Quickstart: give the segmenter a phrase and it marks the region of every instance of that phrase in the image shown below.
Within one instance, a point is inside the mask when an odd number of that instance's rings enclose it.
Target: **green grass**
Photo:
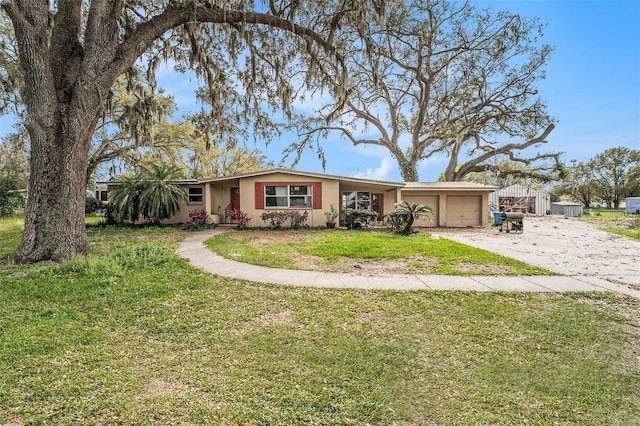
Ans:
[[[606,227],[602,228],[598,228],[607,232],[608,232],[629,237],[636,239],[640,239],[640,227],[636,227],[627,229],[615,227]]]
[[[0,424],[122,424],[382,425],[555,424],[600,425],[637,424],[640,414],[640,370],[637,362],[639,301],[607,293],[545,294],[416,291],[410,292],[319,289],[274,286],[218,277],[194,269],[173,252],[183,233],[169,228],[124,229],[93,226],[87,230],[93,245],[92,252],[61,265],[48,262],[32,265],[0,264]],[[0,222],[3,245],[16,247],[19,235],[6,229],[20,225]]]
[[[0,262],[9,258],[14,254],[18,247],[20,238],[21,237],[24,225],[24,217],[18,216],[11,216],[9,217],[0,217]]]
[[[15,252],[17,250],[24,226],[24,215],[19,216],[0,217],[0,262],[8,260]],[[86,216],[85,221],[88,226],[96,226],[100,225],[104,222],[104,218],[93,216]]]
[[[299,231],[258,231],[236,232],[215,236],[206,242],[209,247],[223,256],[244,262],[271,267],[293,269],[305,268],[305,265],[296,265],[296,259],[301,255],[317,256],[317,262],[322,264],[330,270],[332,264],[344,258],[355,260],[371,260],[417,258],[411,265],[411,272],[447,275],[490,274],[515,275],[553,275],[553,272],[512,259],[442,238],[432,239],[429,234],[424,233],[402,236],[390,233],[377,232],[316,230]],[[257,243],[264,234],[268,236],[270,232],[278,232],[292,237],[271,243]],[[468,265],[479,265],[476,269],[470,269]]]
[[[625,215],[624,210],[602,209],[592,209],[587,211],[581,218],[583,220],[607,222],[610,226],[600,226],[598,229],[615,234],[630,237],[636,239],[640,239],[640,218],[636,215]]]
[[[615,220],[613,221],[621,220],[625,220],[625,214],[624,209],[615,209],[596,208],[592,209],[585,209],[583,214],[579,219],[588,220],[599,220],[608,221]]]

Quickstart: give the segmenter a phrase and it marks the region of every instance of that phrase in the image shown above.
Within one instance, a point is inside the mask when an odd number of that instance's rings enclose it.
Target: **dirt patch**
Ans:
[[[294,269],[311,270],[321,272],[328,272],[347,273],[364,276],[374,276],[382,274],[425,274],[430,272],[430,267],[438,264],[436,259],[423,256],[414,256],[397,259],[378,259],[374,260],[341,258],[336,261],[330,262],[320,257],[311,255],[301,255],[296,258],[294,265]]]
[[[152,379],[148,385],[147,391],[147,395],[152,398],[155,397],[167,395],[176,395],[181,396],[184,391],[184,386],[181,382],[175,381],[170,382],[158,379]]]

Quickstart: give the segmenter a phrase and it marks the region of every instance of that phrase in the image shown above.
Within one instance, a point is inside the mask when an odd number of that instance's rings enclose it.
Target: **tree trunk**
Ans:
[[[418,178],[417,165],[413,164],[410,164],[407,162],[401,164],[401,172],[404,182],[417,182]]]
[[[49,29],[50,21],[49,2],[25,2],[21,3],[7,2],[1,3],[13,22],[24,79],[23,97],[27,112],[25,125],[30,137],[30,172],[24,231],[20,245],[14,257],[15,261],[22,263],[47,260],[62,261],[87,251],[90,247],[85,229],[84,216],[88,154],[92,135],[102,110],[102,101],[115,77],[99,78],[104,75],[110,52],[105,50],[102,54],[83,52],[77,40],[79,34],[81,3],[68,1],[60,3],[60,10],[53,21],[54,27]],[[97,45],[96,37],[87,32],[84,37]],[[108,22],[95,13],[99,23]],[[96,27],[93,32],[98,32],[101,28]]]
[[[29,188],[26,209],[25,227],[20,246],[14,258],[16,262],[35,262],[46,260],[62,261],[79,254],[85,253],[90,247],[85,228],[84,215],[86,196],[86,166],[88,158],[88,149],[90,142],[86,127],[94,121],[87,117],[83,124],[76,122],[59,123],[58,129],[66,127],[67,131],[33,137],[35,132],[31,129],[32,141]]]

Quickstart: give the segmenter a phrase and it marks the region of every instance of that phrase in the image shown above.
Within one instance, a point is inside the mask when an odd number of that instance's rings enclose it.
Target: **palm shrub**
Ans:
[[[387,215],[387,221],[397,234],[404,235],[410,235],[413,231],[413,224],[416,219],[430,216],[432,212],[432,207],[414,203],[409,203],[403,200],[399,203],[395,203],[396,209],[388,214]]]
[[[142,216],[147,222],[157,223],[176,214],[179,210],[179,201],[187,198],[187,192],[176,182],[182,179],[182,174],[177,167],[163,164],[150,164],[135,175],[123,176],[118,183],[109,189],[109,204],[113,212],[121,221],[134,223]]]
[[[159,223],[161,220],[169,218],[179,211],[179,201],[186,199],[188,195],[184,189],[176,182],[182,179],[183,175],[179,168],[175,166],[163,164],[151,164],[143,168],[140,177],[143,187],[139,200],[140,206],[140,210],[146,220],[152,223]]]
[[[122,176],[117,184],[109,187],[109,202],[113,215],[121,221],[133,223],[137,221],[140,215],[140,195],[143,189],[142,185],[137,176],[129,175],[131,176]]]

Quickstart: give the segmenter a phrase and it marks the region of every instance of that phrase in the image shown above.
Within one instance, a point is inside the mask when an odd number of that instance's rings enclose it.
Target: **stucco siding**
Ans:
[[[332,202],[338,207],[339,196],[338,191],[339,186],[336,180],[307,177],[296,175],[290,175],[283,173],[277,173],[266,176],[254,176],[246,177],[240,180],[240,205],[242,210],[247,213],[251,220],[248,225],[251,226],[268,226],[269,224],[262,221],[260,217],[264,212],[273,211],[278,211],[297,210],[303,213],[308,212],[307,225],[314,227],[320,226],[324,226],[326,219],[324,215],[324,211],[328,211]],[[319,202],[310,207],[299,207],[289,208],[283,207],[265,208],[263,203],[260,207],[256,205],[256,188],[262,188],[262,185],[272,183],[305,185],[322,184],[313,188],[320,188],[321,192],[321,197],[315,197]]]
[[[411,204],[419,204],[427,206],[432,209],[432,213],[429,218],[418,219],[414,223],[414,227],[435,227],[439,226],[439,195],[417,194],[408,194],[403,197],[403,200]]]

